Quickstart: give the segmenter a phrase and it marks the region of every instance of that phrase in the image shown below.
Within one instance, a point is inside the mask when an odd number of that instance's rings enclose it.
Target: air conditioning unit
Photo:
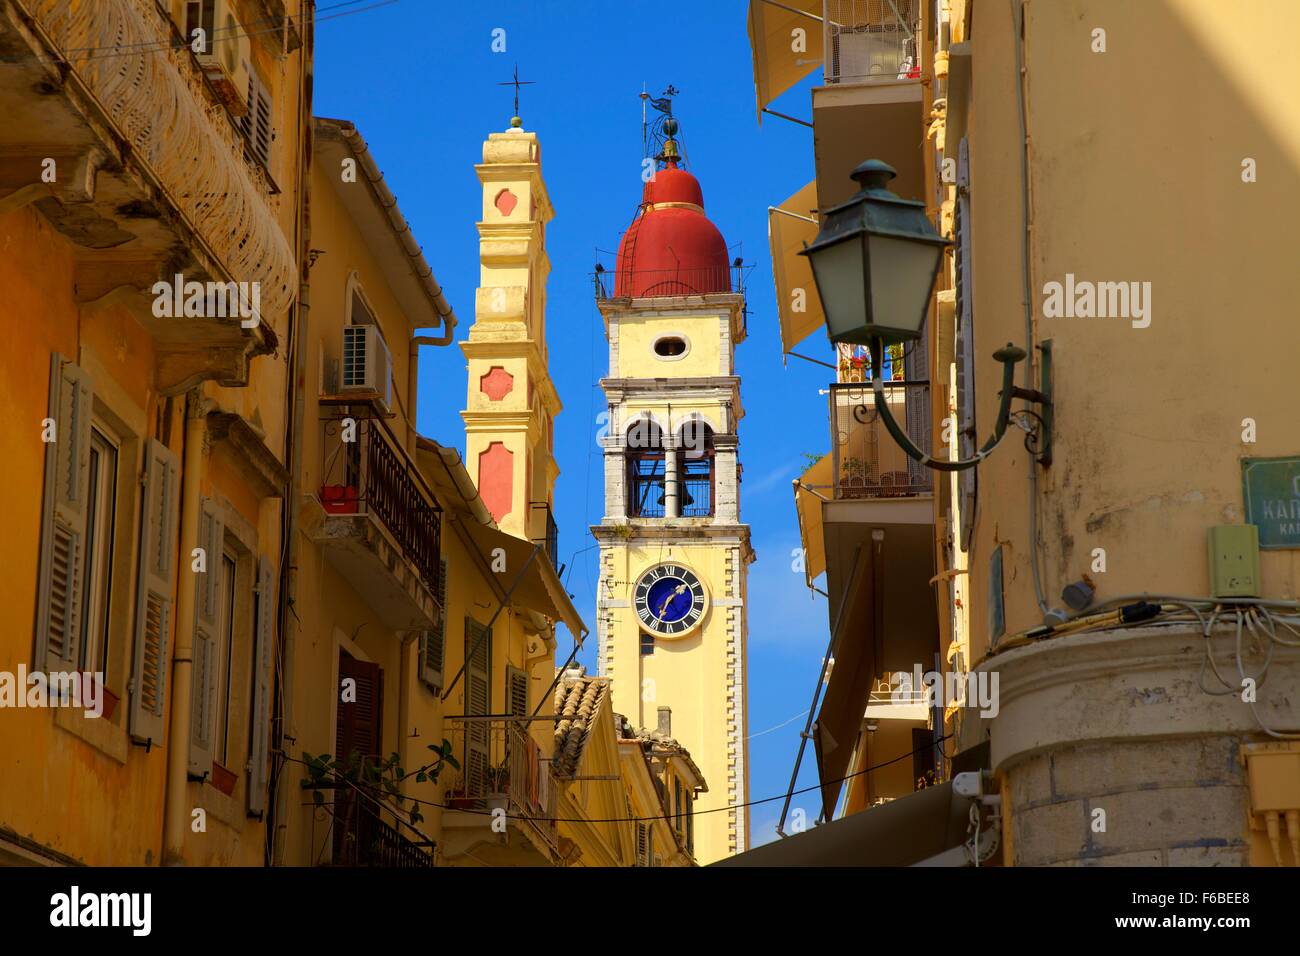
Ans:
[[[184,36],[189,44],[195,44],[195,30],[202,30],[205,41],[203,52],[196,52],[197,59],[223,103],[233,115],[244,116],[248,110],[250,44],[247,33],[236,18],[231,0],[186,0]]]
[[[341,392],[364,391],[374,392],[385,411],[390,410],[392,402],[392,361],[390,352],[376,325],[346,326],[343,331],[341,377]]]

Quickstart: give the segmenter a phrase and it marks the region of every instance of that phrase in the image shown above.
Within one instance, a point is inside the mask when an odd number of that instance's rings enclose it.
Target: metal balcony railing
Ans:
[[[414,843],[406,838],[394,827],[383,820],[378,809],[363,798],[354,796],[344,797],[340,794],[336,798],[333,835],[333,866],[404,868],[432,868],[434,859]]]
[[[290,304],[295,286],[293,253],[276,220],[266,179],[245,157],[245,140],[227,112],[209,99],[202,70],[188,45],[177,43],[164,7],[153,0],[26,0],[25,5],[42,37],[117,130],[132,162],[140,162],[186,223],[235,280],[260,282],[261,314],[274,317]]]
[[[871,384],[837,384],[830,387],[830,413],[833,465],[834,495],[836,499],[905,497],[929,493],[932,488],[931,471],[908,456],[891,437],[877,414]],[[930,399],[928,383],[896,381],[884,384],[891,414],[918,447],[930,450]]]
[[[557,844],[555,817],[555,792],[550,769],[550,760],[529,734],[527,722],[511,717],[448,717],[453,752],[462,766],[448,778],[447,802],[450,807],[480,811],[499,808],[505,809],[508,818],[528,826],[553,850]],[[484,815],[484,826],[490,823],[492,817]]]
[[[887,79],[920,78],[917,36],[920,29],[920,0],[827,0],[824,4],[824,81],[826,85],[843,84],[860,84]]]
[[[869,704],[883,705],[896,704],[900,705],[925,704],[927,700],[925,687],[912,687],[912,675],[902,672],[877,679],[869,697]]]
[[[347,405],[336,416],[325,419],[324,461],[320,499],[327,514],[369,514],[378,519],[433,594],[438,594],[441,518],[441,509],[417,466],[381,418],[362,412],[357,405]]]
[[[544,538],[538,540],[534,540],[533,544],[542,544],[549,559],[556,570],[560,568],[558,545],[558,526],[548,505],[545,516],[546,521]]]
[[[744,267],[733,265],[691,269],[619,269],[607,270],[599,266],[593,276],[597,300],[651,297],[665,297],[713,294],[743,293],[743,277]]]

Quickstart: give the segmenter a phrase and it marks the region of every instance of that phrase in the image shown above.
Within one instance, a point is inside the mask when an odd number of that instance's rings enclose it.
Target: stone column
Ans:
[[[677,444],[673,436],[666,433],[663,437],[663,447],[665,459],[664,479],[665,487],[665,518],[677,518],[681,516],[679,487]]]
[[[715,460],[713,492],[715,496],[714,516],[717,521],[725,523],[739,523],[739,498],[737,460],[737,435],[718,435],[714,437]]]

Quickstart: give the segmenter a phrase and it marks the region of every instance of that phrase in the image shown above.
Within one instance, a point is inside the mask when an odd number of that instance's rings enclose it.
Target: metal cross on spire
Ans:
[[[516,63],[514,70],[513,77],[511,81],[500,82],[496,85],[510,85],[514,87],[514,114],[511,122],[513,126],[520,126],[522,122],[519,115],[519,88],[523,85],[531,85],[537,81],[524,81],[519,79],[518,72],[518,67]]]

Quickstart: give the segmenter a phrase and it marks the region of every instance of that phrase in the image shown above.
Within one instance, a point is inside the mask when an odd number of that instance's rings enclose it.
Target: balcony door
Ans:
[[[339,651],[339,702],[336,706],[336,756],[346,764],[353,753],[365,761],[381,757],[382,740],[383,672],[379,665],[352,657],[345,651]],[[362,859],[370,842],[370,830],[374,815],[371,808],[360,805],[351,789],[345,786],[334,792],[333,860],[336,864],[355,865]],[[344,684],[350,679],[355,685]]]

